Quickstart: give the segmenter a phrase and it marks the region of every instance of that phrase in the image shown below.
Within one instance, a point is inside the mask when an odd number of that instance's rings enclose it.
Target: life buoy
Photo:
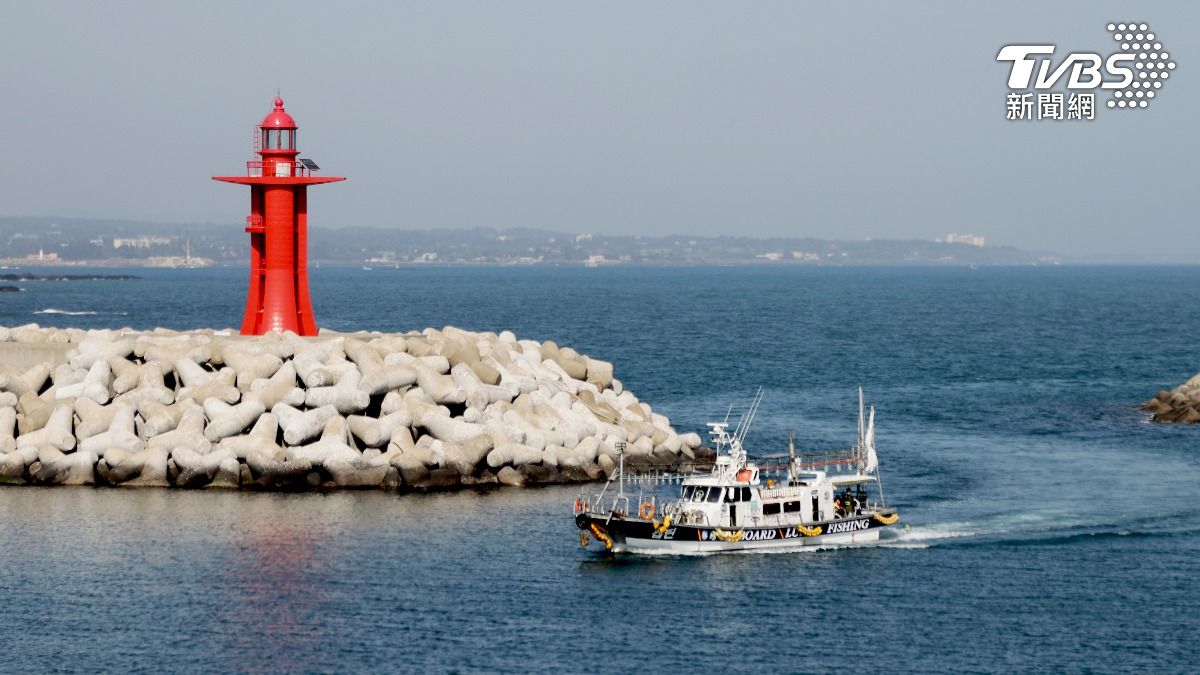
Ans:
[[[649,501],[645,501],[640,505],[639,516],[644,520],[653,520],[655,513],[655,505]]]
[[[582,504],[581,500],[577,498],[574,505],[574,509],[576,513],[582,512]]]
[[[747,482],[751,480],[752,472],[748,469],[744,469],[737,472],[736,476],[736,480],[740,482]]]

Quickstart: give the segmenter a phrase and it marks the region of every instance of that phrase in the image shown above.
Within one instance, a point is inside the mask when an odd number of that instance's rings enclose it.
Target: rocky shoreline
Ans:
[[[0,484],[139,486],[280,490],[357,488],[427,490],[493,485],[518,486],[599,480],[614,473],[621,447],[632,468],[683,470],[712,460],[697,434],[681,434],[613,377],[613,365],[548,341],[518,340],[511,332],[479,333],[449,327],[402,334],[322,332],[317,338],[302,338],[290,333],[245,337],[226,331],[92,330],[44,328],[33,325],[0,329],[0,346],[63,345],[64,361],[17,368],[0,365]]]
[[[1171,390],[1164,390],[1157,393],[1155,397],[1143,404],[1142,409],[1152,412],[1152,421],[1162,423],[1186,423],[1191,424],[1200,423],[1200,374],[1197,374],[1184,383]]]

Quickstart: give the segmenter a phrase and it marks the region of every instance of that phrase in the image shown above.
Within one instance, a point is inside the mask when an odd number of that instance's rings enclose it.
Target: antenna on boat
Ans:
[[[734,439],[740,445],[748,433],[750,427],[756,415],[764,395],[764,388],[760,386],[753,401],[751,406],[739,422],[738,426],[735,430]]]
[[[615,444],[619,454],[619,466],[618,470],[619,482],[618,497],[624,496],[624,459],[626,444],[624,441],[619,441]]]

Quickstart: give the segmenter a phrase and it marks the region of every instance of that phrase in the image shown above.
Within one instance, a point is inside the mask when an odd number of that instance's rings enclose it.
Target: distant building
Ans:
[[[619,260],[608,259],[605,255],[600,254],[598,255],[590,255],[585,262],[586,267],[596,267],[607,264],[619,264]]]
[[[167,237],[149,236],[143,236],[135,238],[114,238],[112,241],[114,249],[126,247],[138,249],[148,249],[154,246],[162,246],[172,244],[172,239]]]
[[[820,256],[815,253],[803,251],[792,251],[791,255],[793,259],[809,262],[818,261],[820,260]]]
[[[981,247],[985,247],[985,237],[972,234],[967,234],[949,233],[944,240],[948,243],[958,243]]]
[[[755,257],[762,259],[765,259],[769,261],[777,261],[783,258],[783,252],[767,252],[769,253],[760,254]]]

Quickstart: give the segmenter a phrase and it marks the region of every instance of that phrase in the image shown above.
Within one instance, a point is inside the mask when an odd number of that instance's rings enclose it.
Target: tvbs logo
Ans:
[[[1034,120],[1034,105],[1036,96],[1036,119],[1094,119],[1096,91],[1112,95],[1106,103],[1107,108],[1145,109],[1156,96],[1176,66],[1147,24],[1121,23],[1106,26],[1116,42],[1120,42],[1120,49],[1107,55],[1090,52],[1073,52],[1057,59],[1055,44],[1018,44],[1003,46],[995,60],[1009,63],[1008,92],[1006,98],[1007,118],[1011,120]],[[1068,97],[1064,102],[1064,90]]]
[[[1057,68],[1051,69],[1051,60],[1047,58],[1035,60],[1034,55],[1054,55],[1055,45],[1009,45],[1001,49],[996,60],[1012,62],[1008,85],[1010,89],[1030,89],[1035,63],[1039,66],[1036,79],[1032,83],[1034,89],[1040,90],[1051,89],[1070,69],[1066,87],[1070,90],[1081,89],[1091,90],[1100,87],[1106,89],[1122,89],[1134,80],[1133,64],[1136,54],[1113,53],[1104,61],[1100,55],[1092,53],[1070,53]],[[1122,78],[1116,81],[1105,81],[1101,71],[1102,64],[1108,75]]]

